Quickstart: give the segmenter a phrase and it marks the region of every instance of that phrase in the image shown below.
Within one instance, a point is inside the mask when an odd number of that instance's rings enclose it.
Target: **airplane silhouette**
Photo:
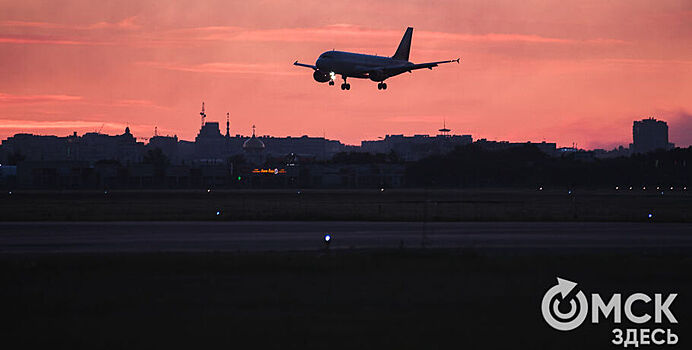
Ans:
[[[327,51],[321,54],[314,65],[305,64],[295,61],[294,65],[314,69],[313,78],[318,82],[322,83],[329,82],[329,86],[334,85],[334,81],[337,75],[341,75],[344,81],[341,85],[341,90],[350,90],[350,84],[345,80],[349,77],[364,79],[369,79],[378,83],[378,90],[387,90],[387,85],[384,81],[391,77],[418,69],[426,68],[430,69],[444,63],[455,62],[459,63],[460,59],[449,60],[416,64],[408,62],[413,31],[413,27],[408,27],[393,57],[370,55],[340,51]]]

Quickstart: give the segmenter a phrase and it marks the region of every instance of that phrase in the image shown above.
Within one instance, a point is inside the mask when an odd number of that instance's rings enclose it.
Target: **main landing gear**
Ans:
[[[347,77],[345,76],[343,76],[344,83],[341,84],[341,90],[350,90],[350,85],[346,80]]]
[[[379,82],[381,83],[378,83],[378,90],[386,90],[387,88],[387,84],[383,82]]]

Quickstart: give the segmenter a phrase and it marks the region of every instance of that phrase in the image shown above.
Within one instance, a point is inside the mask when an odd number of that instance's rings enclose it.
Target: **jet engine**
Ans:
[[[327,72],[326,72],[319,70],[315,70],[313,74],[313,76],[314,80],[318,82],[323,83],[327,82],[331,80],[330,74]]]
[[[381,82],[388,78],[387,74],[380,70],[376,70],[368,73],[368,76],[370,80],[377,82]]]

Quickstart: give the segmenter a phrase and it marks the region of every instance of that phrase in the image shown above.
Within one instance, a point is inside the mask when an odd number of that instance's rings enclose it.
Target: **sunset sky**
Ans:
[[[231,113],[231,134],[250,134],[253,123],[261,135],[323,136],[350,144],[390,134],[435,134],[445,120],[454,133],[496,140],[557,142],[560,147],[575,144],[583,148],[610,148],[631,143],[632,120],[652,116],[669,122],[671,142],[684,147],[692,145],[692,1],[512,0],[329,1],[149,0],[97,1],[85,0],[0,0],[0,135],[2,139],[19,132],[64,135],[98,130],[113,134],[129,125],[136,137],[151,138],[157,125],[159,133],[192,140],[198,131],[201,101],[206,101],[208,120],[225,122],[226,111]],[[312,64],[321,52],[333,49],[392,56],[407,25],[414,27],[411,62],[461,58],[463,62],[390,78],[387,91],[379,91],[373,81],[352,79],[350,92],[315,82],[310,69],[291,66],[295,60]]]

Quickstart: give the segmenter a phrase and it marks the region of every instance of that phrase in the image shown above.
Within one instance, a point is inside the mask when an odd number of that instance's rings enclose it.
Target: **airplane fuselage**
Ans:
[[[316,62],[315,66],[321,71],[328,72],[333,72],[337,75],[356,78],[361,78],[365,79],[369,78],[368,73],[363,73],[370,69],[374,69],[391,66],[401,67],[399,66],[414,65],[410,62],[401,60],[397,60],[390,57],[371,55],[339,51],[326,51],[320,55]]]

